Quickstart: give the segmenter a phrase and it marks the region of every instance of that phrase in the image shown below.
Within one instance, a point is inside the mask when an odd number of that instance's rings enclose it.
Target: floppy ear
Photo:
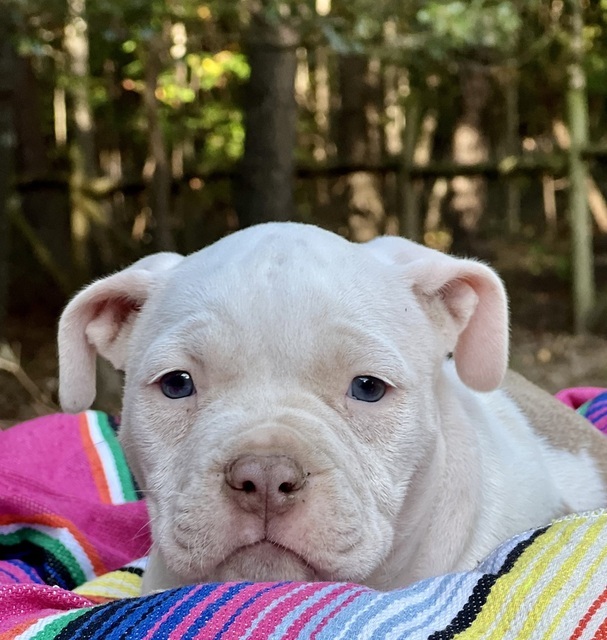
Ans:
[[[69,303],[60,317],[58,335],[59,369],[59,395],[62,408],[70,413],[88,409],[94,401],[96,390],[96,353],[109,360],[116,369],[124,369],[128,343],[135,319],[157,283],[159,274],[169,270],[183,258],[177,254],[169,253],[159,253],[143,258],[124,270],[93,283],[82,290]]]
[[[367,243],[368,248],[382,261],[405,266],[405,274],[427,314],[439,333],[446,338],[448,348],[452,351],[458,375],[467,386],[479,391],[491,391],[500,385],[506,372],[508,362],[509,330],[507,296],[501,280],[491,268],[474,260],[455,258],[404,239],[393,237],[383,237]]]

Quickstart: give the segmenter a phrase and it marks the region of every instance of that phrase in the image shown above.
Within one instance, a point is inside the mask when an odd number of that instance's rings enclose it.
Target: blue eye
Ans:
[[[195,393],[195,389],[192,378],[188,372],[182,371],[173,371],[163,375],[159,382],[162,393],[169,399],[178,399],[188,397]]]
[[[371,376],[358,376],[353,379],[348,390],[348,396],[360,401],[372,403],[380,400],[385,395],[387,388],[386,383],[379,379]]]

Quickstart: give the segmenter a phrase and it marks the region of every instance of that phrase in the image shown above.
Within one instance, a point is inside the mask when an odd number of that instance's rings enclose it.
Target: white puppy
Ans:
[[[381,589],[395,588],[431,575],[473,567],[489,550],[511,535],[568,513],[607,505],[607,440],[576,414],[513,373],[507,373],[508,341],[507,301],[502,284],[493,270],[475,261],[452,258],[402,239],[385,237],[361,246],[312,226],[278,222],[242,230],[193,255],[156,254],[87,287],[70,302],[60,321],[59,336],[61,404],[67,411],[82,411],[94,401],[96,352],[126,372],[121,438],[134,473],[147,495],[154,544],[143,590],[147,591],[196,582],[222,580],[312,580],[355,581]]]

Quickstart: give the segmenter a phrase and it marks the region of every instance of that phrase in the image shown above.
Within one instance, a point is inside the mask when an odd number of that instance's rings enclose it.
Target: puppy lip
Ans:
[[[291,548],[283,544],[266,537],[265,537],[255,542],[243,545],[233,550],[232,553],[238,553],[259,547],[271,547],[283,553],[288,553],[294,557],[303,565],[312,571],[318,580],[324,580],[323,576],[324,572],[320,570],[305,557]]]

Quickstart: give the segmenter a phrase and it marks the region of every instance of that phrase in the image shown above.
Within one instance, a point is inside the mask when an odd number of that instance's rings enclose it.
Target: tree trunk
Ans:
[[[367,110],[373,97],[369,80],[368,57],[357,54],[346,54],[339,57],[339,78],[341,105],[337,127],[337,145],[338,157],[342,162],[355,164],[367,161],[373,155],[370,134],[370,125],[367,115]],[[379,233],[383,232],[385,213],[379,187],[379,179],[366,172],[355,172],[348,176],[345,192],[346,208],[349,214],[348,221],[351,239],[358,241],[370,240]]]
[[[505,68],[502,79],[505,102],[505,132],[504,149],[506,157],[511,158],[518,157],[520,152],[519,124],[519,84],[518,71],[514,62]],[[506,181],[506,196],[507,224],[509,233],[514,234],[520,232],[521,222],[520,214],[521,210],[520,200],[521,196],[520,184],[517,180],[511,179]]]
[[[488,143],[483,133],[482,115],[490,97],[488,70],[481,65],[470,63],[461,67],[460,80],[462,88],[462,115],[456,126],[453,138],[453,158],[456,163],[473,164],[486,161],[488,157]],[[452,196],[449,213],[452,219],[453,249],[454,253],[467,254],[474,253],[474,239],[486,202],[486,183],[483,178],[458,176],[451,181]]]
[[[8,7],[0,7],[0,165],[1,169],[0,174],[0,341],[6,338],[6,330],[5,326],[7,314],[9,270],[9,234],[8,211],[14,160],[15,138],[14,134],[12,97],[14,89],[13,80],[14,75],[15,55],[10,37],[10,17]]]
[[[89,202],[85,192],[85,186],[97,173],[93,117],[90,98],[89,42],[85,0],[67,0],[68,14],[64,34],[64,44],[68,57],[69,90],[71,94],[73,122],[75,133],[74,140],[70,152],[72,169],[70,182],[72,247],[75,268],[80,280],[85,281],[91,278],[90,234],[91,228],[88,209],[95,204]]]
[[[40,84],[33,71],[31,58],[19,57],[13,72],[15,76],[14,115],[17,146],[15,161],[17,175],[36,177],[48,175],[50,168],[47,144],[42,124],[43,122]],[[64,270],[69,272],[72,267],[70,247],[71,240],[70,219],[70,206],[68,190],[61,186],[40,186],[35,189],[30,189],[22,192],[20,205],[24,218],[36,234],[44,243],[55,262]]]
[[[422,233],[421,217],[419,205],[418,183],[411,176],[411,168],[414,162],[417,142],[420,128],[421,112],[419,97],[415,91],[408,98],[405,116],[405,127],[404,131],[402,168],[399,177],[399,181],[400,235],[415,241],[421,241]]]
[[[569,151],[569,208],[572,232],[572,247],[574,326],[575,332],[579,334],[586,332],[589,315],[595,303],[596,295],[593,266],[592,229],[588,206],[586,189],[588,174],[586,162],[580,154],[588,142],[588,106],[586,92],[586,79],[583,64],[583,22],[582,9],[578,0],[572,0],[573,16],[573,28],[571,49],[572,59],[569,68],[569,84],[567,94],[568,117],[571,140]]]
[[[294,85],[297,66],[296,49],[298,38],[296,32],[289,26],[271,24],[258,13],[253,19],[247,40],[247,50],[251,73],[244,95],[245,121],[245,148],[235,203],[241,227],[271,220],[288,220],[294,216],[293,188],[294,176],[294,160],[293,155],[296,137],[296,106],[294,94]]]
[[[156,243],[158,251],[175,251],[175,245],[171,225],[171,187],[172,179],[171,170],[161,125],[158,102],[156,95],[158,77],[162,69],[162,56],[166,48],[166,39],[164,34],[155,34],[150,40],[145,63],[145,78],[144,103],[148,126],[150,155],[154,166],[151,189],[151,207],[156,226]]]

